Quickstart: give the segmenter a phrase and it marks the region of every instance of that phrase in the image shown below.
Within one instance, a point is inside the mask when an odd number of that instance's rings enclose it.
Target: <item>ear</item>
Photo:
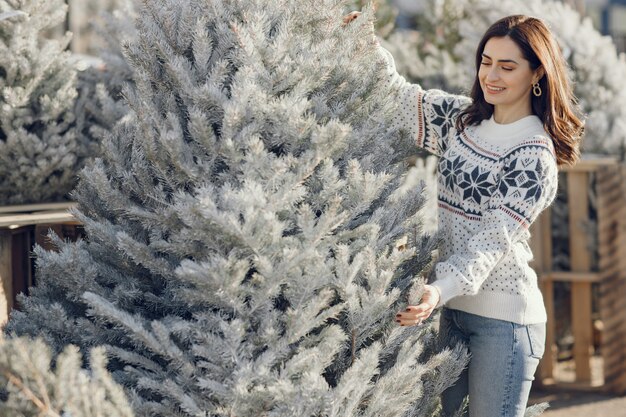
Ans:
[[[543,78],[545,74],[545,70],[543,66],[539,66],[538,68],[534,70],[533,83],[534,84],[538,82],[539,80]]]

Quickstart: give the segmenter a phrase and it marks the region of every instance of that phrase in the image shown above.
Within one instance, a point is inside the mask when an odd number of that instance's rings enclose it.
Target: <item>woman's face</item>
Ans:
[[[509,36],[495,37],[488,40],[483,50],[482,59],[478,73],[479,82],[486,101],[496,107],[512,109],[530,110],[530,91],[534,82],[539,79],[537,71],[532,70],[529,62],[523,57],[521,49],[517,45]]]

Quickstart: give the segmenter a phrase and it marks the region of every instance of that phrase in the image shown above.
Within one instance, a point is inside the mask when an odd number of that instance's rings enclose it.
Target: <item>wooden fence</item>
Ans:
[[[550,209],[546,210],[534,224],[531,231],[534,257],[534,267],[538,274],[548,315],[546,350],[538,371],[538,382],[547,385],[566,385],[577,388],[591,388],[618,393],[626,393],[626,168],[610,158],[582,161],[573,168],[565,169],[568,201],[569,247],[570,271],[553,271],[553,228]],[[572,352],[575,369],[575,377],[573,382],[566,384],[558,379],[555,370],[558,354],[555,331],[556,320],[554,287],[556,282],[564,282],[570,285],[571,319],[571,330],[574,342]],[[592,196],[595,200],[597,228],[586,228],[590,214],[589,209]],[[603,326],[596,326],[595,332],[602,332],[595,340],[597,345],[594,351],[594,328],[592,318]],[[600,360],[601,366],[591,368],[595,358]],[[597,267],[592,269],[592,259],[595,255]],[[602,375],[592,375],[597,367]],[[597,236],[589,235],[592,229]]]
[[[75,240],[82,234],[79,224],[68,210],[74,203],[58,203],[56,204],[47,204],[0,207],[0,327],[7,322],[11,309],[16,306],[16,296],[20,293],[28,293],[28,288],[34,285],[34,267],[31,256],[34,245],[38,244],[46,248],[50,248],[47,236],[50,229],[57,233],[60,237]]]

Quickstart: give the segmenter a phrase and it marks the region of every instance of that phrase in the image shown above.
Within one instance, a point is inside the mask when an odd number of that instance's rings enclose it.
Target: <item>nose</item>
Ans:
[[[499,75],[497,66],[492,66],[489,70],[486,77],[487,81],[494,81],[499,79]]]

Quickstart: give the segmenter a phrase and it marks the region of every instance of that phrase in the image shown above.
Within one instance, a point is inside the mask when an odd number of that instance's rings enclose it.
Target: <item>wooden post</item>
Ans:
[[[603,376],[604,390],[610,392],[621,395],[626,393],[626,232],[626,208],[624,196],[626,195],[626,171],[624,165],[614,165],[601,170],[596,174],[597,202],[599,270],[603,272],[604,278],[599,286],[598,310],[600,319],[603,325],[603,331],[601,335],[601,352],[603,359]]]
[[[8,321],[9,314],[13,304],[13,296],[12,279],[13,275],[12,266],[12,235],[10,231],[6,230],[0,230],[0,280],[2,285],[0,287],[0,327],[3,327]]]
[[[70,46],[73,53],[86,53],[87,46],[84,34],[81,30],[88,20],[85,11],[85,5],[83,0],[68,0],[68,28],[73,34]]]
[[[33,246],[33,240],[32,236],[33,226],[23,226],[16,229],[12,230],[12,263],[13,269],[12,284],[13,308],[20,308],[15,297],[21,293],[28,294],[29,288],[34,285],[33,274],[33,267],[31,253]]]
[[[557,358],[557,350],[555,334],[554,291],[553,282],[548,273],[552,270],[552,244],[551,209],[547,208],[540,216],[531,227],[531,244],[534,260],[532,265],[537,273],[539,281],[539,286],[542,292],[547,315],[545,350],[544,355],[538,367],[538,379],[540,384],[552,383],[554,379],[554,370]]]
[[[552,232],[548,216],[535,222],[536,228],[531,234],[531,243],[535,259],[532,265],[539,276],[548,316],[546,350],[538,371],[539,382],[570,385],[555,378],[555,351],[550,348],[554,339],[554,314],[553,283],[560,281],[571,284],[571,318],[574,341],[573,355],[576,369],[575,388],[593,388],[601,386],[601,391],[626,394],[626,165],[620,163],[613,158],[590,158],[581,160],[576,166],[562,168],[567,178],[569,218],[569,250],[571,271],[552,271],[551,237],[542,237]],[[594,334],[592,322],[592,302],[597,294],[598,324],[595,341],[599,346],[603,364],[603,375],[592,375],[591,361],[593,352]],[[594,189],[597,225],[595,229],[596,236],[590,238],[585,227],[589,219],[590,196],[589,189],[591,175],[594,175]],[[598,255],[597,270],[591,271],[593,250]],[[593,286],[597,286],[598,294],[592,292]],[[592,242],[597,243],[595,248],[590,247]]]
[[[588,219],[588,173],[570,171],[568,177],[568,193],[569,225],[570,235],[569,239],[571,270],[575,272],[590,272],[591,266],[591,255],[588,248],[589,240],[583,228],[583,222]],[[591,368],[590,363],[592,352],[592,298],[590,282],[571,282],[571,289],[572,331],[574,339],[573,351],[577,381],[583,383],[591,383]]]

